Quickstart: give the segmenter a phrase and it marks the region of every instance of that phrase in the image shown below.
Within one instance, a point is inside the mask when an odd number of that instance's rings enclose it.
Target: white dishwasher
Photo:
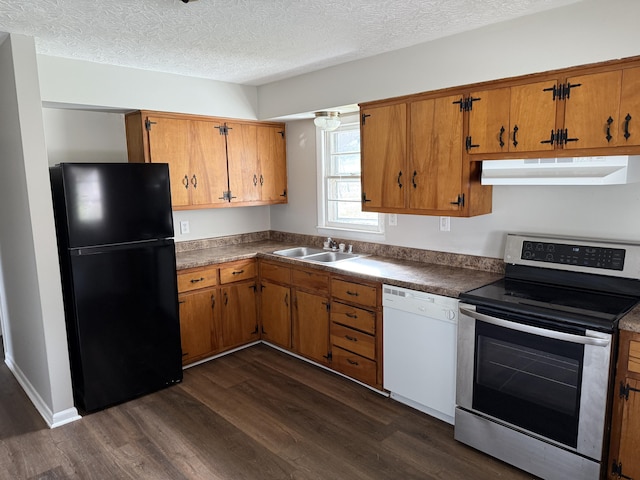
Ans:
[[[454,424],[456,372],[456,352],[458,313],[458,299],[406,289],[384,284],[383,289],[383,386],[394,399],[449,423]]]

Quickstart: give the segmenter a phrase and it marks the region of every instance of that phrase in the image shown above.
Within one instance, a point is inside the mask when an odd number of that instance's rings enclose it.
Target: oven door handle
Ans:
[[[498,326],[545,337],[569,342],[579,344],[605,347],[609,345],[610,340],[606,338],[598,338],[591,336],[584,336],[551,330],[514,322],[498,318],[477,312],[468,308],[460,307],[459,310],[463,314],[478,320]]]

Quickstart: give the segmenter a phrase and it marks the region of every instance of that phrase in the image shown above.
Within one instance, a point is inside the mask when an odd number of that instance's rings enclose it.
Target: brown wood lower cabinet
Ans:
[[[619,351],[614,388],[614,395],[610,450],[607,474],[609,479],[640,479],[640,435],[640,334],[622,330],[620,336]]]
[[[259,338],[259,331],[257,313],[257,298],[256,300],[257,286],[255,279],[254,281],[235,283],[221,288],[221,345],[222,349],[227,349],[243,345]]]
[[[334,369],[338,371],[363,382],[370,385],[376,385],[377,367],[377,363],[374,361],[361,356],[349,351],[333,345],[332,348],[332,364]]]
[[[261,336],[263,340],[270,342],[288,349],[291,349],[291,294],[290,287],[277,284],[266,280],[262,280],[261,285]]]
[[[332,298],[330,336],[333,368],[345,374],[353,377],[367,384],[382,388],[381,297],[381,289],[379,284],[347,278],[333,277],[331,283],[331,294]]]
[[[325,296],[298,290],[296,290],[294,303],[293,328],[293,349],[297,353],[323,364],[327,364],[329,359],[329,330],[328,332],[329,319],[328,298]]]
[[[221,352],[259,339],[257,304],[256,261],[252,259],[218,265],[188,269],[178,272],[178,294],[183,365],[190,364]]]
[[[324,271],[308,268],[292,268],[291,274],[292,282],[292,292],[294,296],[293,310],[292,343],[293,351],[299,354],[324,365],[328,365],[330,357],[329,346],[329,289],[330,275]]]
[[[285,348],[313,361],[326,366],[376,388],[382,389],[382,339],[380,334],[382,317],[381,302],[381,284],[331,273],[320,268],[293,266],[289,263],[270,260],[260,260],[260,267],[262,339]],[[285,301],[291,297],[290,309]]]
[[[178,275],[183,364],[189,364],[260,339],[278,346],[379,389],[382,389],[381,284],[331,273],[320,268],[304,267],[276,261],[251,259],[180,271]]]
[[[207,288],[194,292],[179,294],[179,306],[181,341],[183,360],[183,364],[190,363],[203,357],[218,349],[218,338],[215,329],[219,315],[219,310],[215,308],[218,288]]]
[[[292,319],[291,315],[292,295],[290,286],[291,280],[291,268],[287,265],[265,261],[260,261],[260,308],[261,338],[266,341],[291,350],[291,337]]]

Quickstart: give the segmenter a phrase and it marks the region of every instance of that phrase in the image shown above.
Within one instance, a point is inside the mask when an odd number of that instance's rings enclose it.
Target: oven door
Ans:
[[[557,444],[598,461],[602,456],[611,350],[611,334],[581,329],[552,329],[548,327],[535,326],[535,322],[507,312],[477,311],[475,306],[460,303],[460,317],[458,343],[457,403],[459,407],[549,442]]]

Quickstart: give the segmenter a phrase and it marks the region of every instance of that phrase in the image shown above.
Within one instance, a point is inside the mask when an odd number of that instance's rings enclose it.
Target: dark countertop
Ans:
[[[492,282],[501,278],[501,274],[471,269],[370,255],[326,265],[303,260],[274,255],[272,251],[298,246],[268,240],[187,251],[177,253],[177,266],[178,270],[255,257],[274,260],[299,266],[310,267],[373,281],[377,281],[401,287],[452,297],[457,297],[460,293]]]

